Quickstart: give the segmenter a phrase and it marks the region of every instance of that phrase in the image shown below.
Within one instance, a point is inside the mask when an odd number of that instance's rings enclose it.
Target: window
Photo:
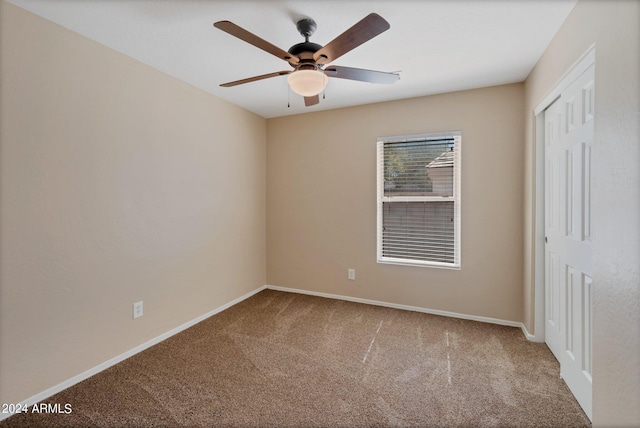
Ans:
[[[411,136],[378,138],[377,149],[377,215],[377,253],[378,262],[413,265],[460,268],[460,194],[461,132],[447,133],[415,135]]]

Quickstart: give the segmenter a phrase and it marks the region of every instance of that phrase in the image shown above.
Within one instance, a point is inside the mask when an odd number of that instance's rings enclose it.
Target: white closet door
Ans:
[[[592,65],[577,78],[545,112],[545,323],[545,341],[560,363],[562,376],[587,415],[591,418],[592,397],[591,302],[592,285],[591,238],[591,149],[593,142],[594,96],[594,66]]]

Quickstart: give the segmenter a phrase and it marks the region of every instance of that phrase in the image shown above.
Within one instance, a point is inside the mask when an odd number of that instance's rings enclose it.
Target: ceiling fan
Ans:
[[[222,87],[230,87],[277,76],[288,75],[288,83],[293,91],[303,96],[307,107],[319,103],[319,95],[325,88],[328,82],[328,77],[347,79],[373,83],[392,84],[400,78],[400,74],[340,66],[325,66],[348,52],[390,28],[390,24],[378,14],[371,13],[324,46],[309,41],[309,37],[315,32],[317,25],[311,18],[300,19],[295,26],[306,41],[293,45],[287,52],[229,21],[219,21],[214,23],[215,27],[288,62],[294,70],[288,70],[275,72],[221,84]]]

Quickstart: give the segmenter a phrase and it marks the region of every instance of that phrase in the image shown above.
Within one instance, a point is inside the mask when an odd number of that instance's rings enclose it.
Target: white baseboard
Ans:
[[[451,312],[424,308],[406,305],[391,303],[348,296],[331,294],[298,289],[267,285],[266,288],[272,290],[310,295],[328,298],[348,301],[386,307],[449,317],[476,321],[494,324],[516,327],[521,328],[527,337],[528,334],[522,322],[518,322],[498,319],[487,317],[463,314]]]
[[[55,394],[64,390],[112,366],[119,363],[132,356],[139,353],[200,322],[233,306],[265,289],[267,286],[262,286],[230,302],[204,314],[173,329],[131,349],[111,359],[58,384],[27,399],[19,403],[19,408],[30,407],[50,397]],[[0,413],[0,421],[12,416],[12,413]]]
[[[541,337],[535,334],[530,334],[523,323],[521,323],[521,328],[525,336],[529,341],[538,343],[542,343],[546,342],[544,336]]]

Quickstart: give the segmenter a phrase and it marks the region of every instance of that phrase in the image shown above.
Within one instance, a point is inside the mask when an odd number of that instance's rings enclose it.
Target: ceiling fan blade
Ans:
[[[226,87],[230,87],[242,84],[256,81],[268,78],[275,77],[283,75],[289,74],[293,71],[278,71],[280,72],[275,72],[262,75],[256,76],[235,81],[222,84],[219,86]]]
[[[314,105],[319,104],[319,95],[314,95],[316,96],[304,97],[305,105],[306,106],[310,106]]]
[[[383,18],[375,13],[371,13],[316,52],[314,54],[314,59],[317,64],[326,64],[333,61],[344,54],[389,29],[391,25]]]
[[[360,81],[374,83],[392,84],[400,79],[400,75],[396,73],[383,72],[365,69],[337,66],[329,66],[323,70],[326,75],[330,77],[340,78]]]
[[[219,21],[214,23],[215,27],[223,31],[259,48],[271,54],[292,64],[297,64],[300,60],[295,56],[286,51],[281,49],[274,45],[257,36],[229,21]]]

